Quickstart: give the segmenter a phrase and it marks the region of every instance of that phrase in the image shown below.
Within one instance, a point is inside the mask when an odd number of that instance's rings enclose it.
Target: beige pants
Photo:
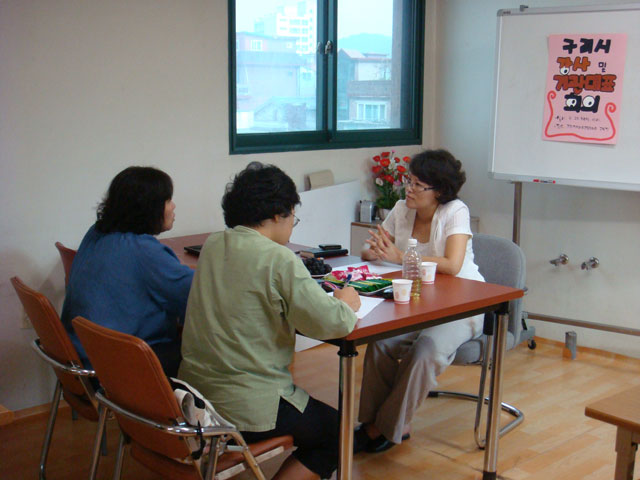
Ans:
[[[473,317],[390,338],[369,344],[366,351],[359,409],[359,420],[364,423],[374,423],[386,438],[395,443],[400,443],[404,427],[410,423],[415,412],[429,392],[437,386],[437,377],[453,362],[457,348],[462,344],[474,337],[474,332],[478,331],[478,325],[482,325],[483,315]]]

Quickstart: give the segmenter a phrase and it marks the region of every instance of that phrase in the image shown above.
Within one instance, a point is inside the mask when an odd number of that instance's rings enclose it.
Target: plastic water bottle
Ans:
[[[403,263],[402,268],[403,274],[403,278],[413,280],[411,292],[411,297],[419,297],[421,290],[421,265],[422,259],[417,250],[417,240],[413,238],[408,238],[408,247],[403,257]]]

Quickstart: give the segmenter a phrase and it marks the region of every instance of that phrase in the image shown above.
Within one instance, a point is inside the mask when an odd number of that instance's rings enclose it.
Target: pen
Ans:
[[[344,288],[348,286],[350,281],[351,281],[352,275],[353,274],[348,274],[344,282],[343,287]]]
[[[328,287],[329,288],[333,290],[337,290],[338,288],[337,286],[329,282],[325,282],[327,281],[323,282],[323,285]]]

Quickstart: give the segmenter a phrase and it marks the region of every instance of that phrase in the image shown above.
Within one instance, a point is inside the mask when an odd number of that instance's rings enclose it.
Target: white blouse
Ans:
[[[470,216],[468,207],[458,198],[437,207],[432,220],[429,243],[418,243],[418,252],[423,256],[443,257],[445,252],[446,240],[452,234],[465,234],[473,237],[470,226]],[[408,208],[404,200],[399,200],[381,225],[395,238],[395,245],[402,251],[407,250],[408,240],[412,233],[417,210]],[[455,276],[474,280],[485,281],[475,264],[472,243],[472,239],[467,242],[465,255],[460,272]]]

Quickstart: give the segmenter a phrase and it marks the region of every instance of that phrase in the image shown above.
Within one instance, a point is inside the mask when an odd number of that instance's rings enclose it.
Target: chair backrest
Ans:
[[[39,339],[41,347],[47,355],[60,363],[82,367],[82,363],[55,309],[46,296],[28,287],[17,276],[10,279]],[[86,392],[79,379],[73,375],[53,369],[60,381],[63,389],[81,397]]]
[[[523,252],[518,245],[510,240],[497,236],[485,234],[475,234],[472,239],[475,262],[478,266],[480,272],[487,282],[518,288],[524,288],[526,276],[526,260]],[[518,344],[522,327],[521,321],[522,311],[522,298],[510,302],[509,308],[510,314],[508,329],[514,338],[514,346]]]
[[[61,242],[55,242],[55,245],[59,252],[63,265],[65,273],[65,285],[67,285],[70,277],[71,267],[77,251],[64,246]]]
[[[181,411],[172,389],[157,357],[148,344],[139,338],[100,326],[82,317],[77,317],[72,322],[75,330],[92,364],[109,400],[121,407],[145,418],[164,423],[172,423],[181,417]],[[121,429],[134,440],[144,447],[171,458],[186,458],[190,452],[185,440],[141,424],[116,414]]]

